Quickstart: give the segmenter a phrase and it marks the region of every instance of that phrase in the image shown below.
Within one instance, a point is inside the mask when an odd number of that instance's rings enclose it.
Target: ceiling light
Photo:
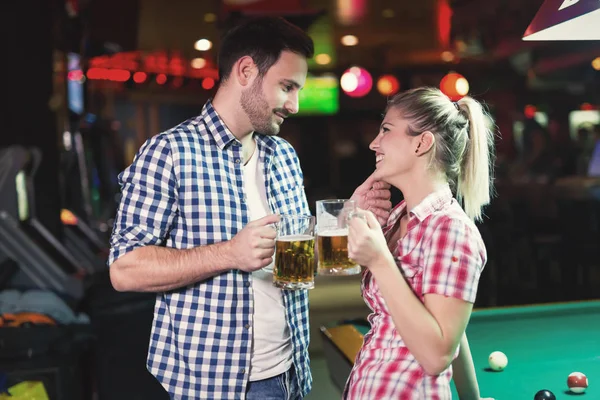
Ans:
[[[358,44],[358,39],[356,36],[352,35],[346,35],[342,37],[341,40],[342,45],[347,46],[354,46]]]
[[[208,50],[212,47],[212,43],[210,40],[204,39],[200,39],[195,43],[194,48],[199,51],[204,51]]]
[[[203,58],[194,58],[191,62],[191,64],[192,68],[196,69],[200,69],[205,67],[206,63],[206,60]]]
[[[441,59],[445,62],[449,62],[453,61],[455,57],[453,53],[450,51],[445,51],[441,53]]]
[[[356,90],[358,86],[359,80],[358,82],[358,77],[354,74],[349,72],[345,72],[342,76],[340,80],[340,84],[342,88],[345,92],[351,92]]]
[[[331,58],[328,54],[322,53],[315,56],[315,62],[320,65],[326,65],[330,63],[331,62]]]
[[[469,84],[467,80],[463,77],[462,77],[458,79],[457,80],[455,85],[456,91],[459,95],[464,96],[468,94],[469,90]]]

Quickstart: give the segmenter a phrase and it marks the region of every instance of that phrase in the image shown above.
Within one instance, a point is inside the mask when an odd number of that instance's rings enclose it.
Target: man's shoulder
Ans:
[[[167,130],[161,132],[147,139],[145,145],[142,147],[147,147],[149,149],[162,148],[166,148],[173,152],[177,152],[181,150],[187,149],[194,144],[201,143],[205,138],[207,132],[206,127],[202,122],[201,117],[194,117],[182,122],[175,126]]]
[[[195,140],[196,141],[206,133],[206,126],[202,122],[201,116],[197,116],[184,121],[173,127],[156,135],[157,139],[175,142],[183,142]]]
[[[268,140],[272,140],[275,145],[275,152],[277,156],[285,157],[289,157],[296,158],[297,154],[293,146],[285,139],[281,137],[275,136],[270,136]]]

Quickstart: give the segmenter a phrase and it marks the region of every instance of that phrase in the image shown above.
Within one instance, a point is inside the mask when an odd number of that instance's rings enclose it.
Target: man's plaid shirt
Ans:
[[[224,124],[209,100],[200,115],[150,139],[141,147],[132,164],[118,177],[123,193],[111,240],[109,265],[124,254],[141,246],[154,245],[183,249],[207,245],[232,239],[249,221],[242,177],[242,145]],[[149,346],[148,369],[175,399],[243,399],[249,375],[252,343],[253,301],[251,274],[235,269],[177,290],[157,294],[155,313]],[[296,153],[289,143],[278,137],[255,135],[259,157],[266,181],[267,197],[271,212],[279,214],[310,214],[303,186],[303,176]],[[306,396],[312,384],[308,354],[309,337],[308,294],[306,290],[284,291],[283,296],[293,349],[293,362],[298,379],[293,390],[295,397]]]

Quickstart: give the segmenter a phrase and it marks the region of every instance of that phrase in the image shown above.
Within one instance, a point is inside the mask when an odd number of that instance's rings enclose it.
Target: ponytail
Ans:
[[[485,113],[480,103],[469,97],[464,97],[458,103],[461,112],[467,115],[469,123],[468,133],[469,139],[465,151],[457,184],[457,200],[462,203],[466,214],[475,221],[482,221],[482,207],[489,204],[493,192],[494,134],[487,126]]]

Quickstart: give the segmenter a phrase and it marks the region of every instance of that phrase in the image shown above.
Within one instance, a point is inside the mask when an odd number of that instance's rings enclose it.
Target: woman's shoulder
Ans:
[[[438,237],[442,234],[460,241],[470,246],[477,246],[484,247],[483,240],[479,230],[474,221],[466,215],[464,211],[455,200],[452,205],[439,212],[432,214],[427,222],[427,236],[434,237]]]

